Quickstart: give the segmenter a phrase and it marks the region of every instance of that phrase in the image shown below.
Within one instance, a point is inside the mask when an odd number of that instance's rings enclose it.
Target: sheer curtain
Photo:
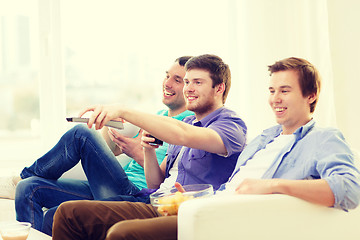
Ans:
[[[48,151],[58,140],[65,128],[65,110],[66,106],[65,97],[65,81],[63,77],[62,45],[60,15],[60,0],[54,0],[50,1],[44,0],[38,0],[39,8],[39,40],[40,44],[39,53],[39,63],[40,99],[40,131],[43,151]]]
[[[70,25],[63,26],[63,32],[69,32],[73,38],[78,42],[82,34],[89,37],[83,40],[83,47],[87,46],[89,54],[87,58],[96,58],[100,52],[112,52],[120,58],[130,53],[143,61],[136,69],[129,67],[130,74],[119,80],[124,89],[130,89],[132,83],[148,86],[150,75],[152,79],[160,78],[158,82],[151,81],[152,85],[160,84],[162,73],[170,61],[180,55],[196,55],[206,53],[218,54],[230,65],[233,77],[233,81],[227,104],[238,112],[248,125],[250,139],[260,133],[261,130],[275,124],[274,119],[267,102],[269,77],[266,66],[286,57],[295,56],[307,59],[318,67],[323,79],[322,91],[315,115],[317,121],[326,126],[336,126],[336,121],[333,96],[333,81],[329,42],[327,0],[263,0],[193,1],[185,0],[181,4],[165,1],[140,1],[138,5],[115,1],[89,4],[87,8],[82,10],[81,24],[74,30],[69,30]],[[82,5],[62,0],[58,7],[62,11],[62,23],[71,22],[75,27],[79,21],[69,11],[78,12]],[[106,66],[106,55],[110,61],[117,60],[116,56],[102,54]],[[160,97],[151,99],[157,108],[161,107]],[[160,95],[160,88],[152,87],[152,94]],[[146,103],[146,97],[141,101],[128,99],[128,102]],[[97,65],[92,61],[88,67],[89,71]],[[48,136],[56,136],[50,132],[50,125],[46,131]],[[139,87],[135,90],[146,94],[143,88]],[[51,10],[53,15],[58,11],[56,7]],[[53,40],[52,44],[62,44]],[[62,66],[54,64],[54,69]],[[56,16],[52,22],[57,23]],[[106,25],[110,32],[104,30]],[[61,4],[69,8],[61,8]],[[100,73],[103,68],[99,65]],[[124,72],[118,70],[119,75]],[[118,60],[119,64],[125,62]]]
[[[355,13],[352,21],[344,20],[354,5],[360,7],[356,0],[345,0],[344,4],[329,0],[196,0],[185,0],[178,2],[163,0],[149,1],[145,0],[133,2],[129,1],[107,0],[102,1],[68,0],[33,0],[34,5],[38,4],[38,17],[30,18],[31,23],[38,21],[38,28],[31,29],[33,35],[37,30],[39,44],[31,49],[32,63],[39,56],[40,133],[43,144],[42,152],[47,151],[70,125],[65,120],[65,114],[76,114],[85,103],[103,103],[121,101],[143,110],[153,112],[163,107],[161,100],[161,83],[166,69],[175,58],[184,55],[197,55],[206,53],[217,54],[229,64],[232,72],[232,87],[226,105],[238,112],[248,125],[250,139],[259,134],[261,130],[275,124],[274,117],[267,103],[269,74],[266,67],[277,60],[292,56],[302,57],[313,63],[319,70],[323,79],[322,90],[314,118],[321,124],[327,126],[340,126],[355,144],[357,136],[348,125],[354,124],[355,120],[349,121],[357,99],[356,91],[357,75],[353,74],[359,67],[356,55],[352,56],[358,38],[354,38],[351,46],[346,46],[348,39],[340,37],[346,33],[356,31],[358,17]],[[341,107],[335,111],[341,117],[335,118],[334,85],[337,86],[337,105]],[[11,2],[15,8],[25,1],[15,0]],[[86,93],[92,89],[90,96],[80,95],[80,91]],[[3,65],[5,51],[0,51],[1,59]],[[353,30],[344,28],[344,24],[353,26]],[[8,109],[11,104],[5,103],[3,109]],[[0,42],[8,37],[0,35]],[[119,95],[117,99],[108,98],[113,95]],[[346,95],[348,91],[352,92],[351,97]],[[333,26],[332,30],[329,34],[329,26]],[[331,65],[335,60],[336,68]],[[31,152],[34,148],[23,151]],[[328,12],[329,6],[331,11],[330,17]],[[333,78],[335,70],[337,79]],[[344,76],[346,85],[342,83]]]
[[[228,1],[204,0],[195,1],[187,0],[176,2],[166,0],[148,1],[144,0],[131,2],[127,1],[109,0],[104,1],[70,0],[54,1],[39,0],[41,35],[42,77],[42,105],[41,109],[43,114],[42,127],[44,150],[52,146],[66,128],[74,125],[65,123],[64,103],[66,107],[66,114],[75,115],[84,107],[92,104],[122,102],[128,106],[153,113],[164,107],[161,101],[162,88],[161,84],[167,69],[177,57],[185,55],[197,55],[207,53],[217,54],[227,61],[231,49],[228,43]],[[50,117],[54,121],[47,121]]]

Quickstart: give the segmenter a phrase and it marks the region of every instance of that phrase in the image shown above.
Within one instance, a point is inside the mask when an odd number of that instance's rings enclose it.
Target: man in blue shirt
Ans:
[[[268,68],[271,73],[269,103],[274,112],[276,120],[279,125],[266,130],[249,144],[240,155],[234,171],[228,182],[220,187],[216,194],[268,194],[279,193],[294,196],[313,203],[344,209],[350,209],[358,206],[360,197],[360,174],[354,163],[354,156],[341,133],[337,129],[317,127],[312,117],[319,96],[320,86],[320,77],[314,66],[306,60],[298,58],[288,58],[277,62]],[[107,232],[106,239],[177,239],[177,216],[156,217],[156,209],[148,205],[124,204],[120,206],[115,204],[107,206],[117,218],[106,227],[112,226]],[[85,233],[80,231],[81,222],[78,218],[77,221],[71,213],[75,208],[70,204],[71,209],[60,208],[55,218],[55,234],[63,237],[53,239],[72,239],[67,237],[80,232],[78,239]],[[83,216],[77,215],[85,220],[89,215],[82,211]],[[74,223],[71,227],[67,226],[68,222]]]
[[[17,220],[31,222],[33,228],[51,235],[52,218],[58,205],[64,201],[86,199],[92,199],[103,200],[107,199],[137,201],[147,201],[142,198],[136,198],[132,196],[142,189],[147,187],[143,168],[144,158],[139,136],[135,138],[127,137],[104,128],[102,136],[83,124],[79,124],[65,133],[57,144],[48,152],[29,167],[24,168],[21,174],[22,180],[17,184],[15,202]],[[158,114],[165,117],[170,117],[177,120],[181,120],[185,117],[194,114],[185,108],[185,100],[182,93],[185,71],[184,66],[189,57],[185,56],[177,59],[168,69],[162,85],[163,91],[162,101],[168,108],[167,110],[159,111]],[[88,181],[59,178],[62,174],[76,165],[80,160]],[[168,144],[166,142],[156,150],[156,159],[159,165],[164,159]],[[123,169],[115,156],[123,153],[127,154],[132,159]],[[44,216],[43,207],[49,209]]]
[[[233,174],[223,188],[225,192],[235,192],[241,194],[264,194],[279,193],[294,196],[313,203],[347,210],[358,206],[360,198],[360,181],[359,172],[354,163],[354,155],[339,130],[331,128],[321,128],[316,125],[312,117],[319,96],[320,86],[320,77],[314,66],[304,59],[290,58],[278,62],[268,67],[271,74],[269,103],[274,112],[278,125],[266,130],[249,144],[240,156]],[[249,173],[256,168],[256,174]]]
[[[117,105],[103,106],[96,106],[87,108],[82,112],[94,111],[88,123],[90,128],[94,122],[97,129],[102,128],[107,121],[118,118],[122,118],[144,129],[142,140],[145,158],[145,174],[149,188],[156,189],[164,189],[174,186],[175,181],[184,184],[209,183],[216,189],[227,180],[233,170],[239,155],[245,145],[246,127],[244,123],[235,112],[226,108],[224,104],[230,88],[230,71],[228,66],[218,57],[214,55],[201,55],[190,59],[185,65],[186,71],[183,90],[187,109],[193,111],[196,115],[185,118],[183,122],[175,121],[169,118],[147,114]],[[123,218],[111,209],[114,204],[115,208],[130,204],[136,208],[130,210],[140,218],[146,217],[156,219],[159,215],[149,204],[141,203],[118,202],[74,201],[59,207],[55,219],[64,217],[70,219],[76,218],[72,230],[86,222],[86,226],[76,234],[76,239],[104,239],[107,230],[114,224]],[[153,146],[154,136],[170,144],[166,160],[159,166],[156,161],[154,150],[157,146]],[[67,225],[54,223],[53,239],[71,239],[75,236],[68,232]],[[75,214],[68,212],[64,213],[62,209],[76,209]],[[83,211],[86,205],[87,212],[92,211],[92,218]],[[104,210],[110,214],[103,215]]]

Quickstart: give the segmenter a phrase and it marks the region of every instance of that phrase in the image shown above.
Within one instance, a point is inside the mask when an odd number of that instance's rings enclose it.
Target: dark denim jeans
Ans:
[[[43,228],[47,234],[51,233],[52,218],[58,205],[65,201],[74,200],[113,200],[142,201],[146,202],[148,198],[137,198],[132,196],[140,191],[128,178],[122,167],[101,136],[93,130],[89,129],[83,124],[79,124],[65,133],[54,147],[30,166],[23,169],[20,176],[24,179],[18,183],[16,190],[15,204],[17,220],[30,222],[34,228],[43,232]],[[67,179],[59,178],[62,174],[76,165],[81,160],[82,167],[87,177],[87,181],[71,179]],[[51,209],[49,210],[44,222],[44,215],[43,208]]]

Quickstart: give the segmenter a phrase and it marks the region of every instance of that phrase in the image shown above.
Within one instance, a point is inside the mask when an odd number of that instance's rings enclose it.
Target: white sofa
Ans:
[[[329,240],[341,239],[352,240],[360,240],[360,206],[353,210],[345,211],[313,204],[294,197],[280,194],[272,194],[270,195],[246,195],[218,196],[202,199],[196,199],[185,202],[180,206],[178,216],[178,234],[179,240],[213,240],[224,239],[229,240],[233,239],[250,240],[305,240],[320,240],[324,239]],[[355,156],[355,164],[360,170],[360,157],[358,149],[353,149]]]
[[[185,202],[179,207],[178,220],[179,240],[217,240],[222,239],[261,240],[266,239],[287,240],[322,239],[331,240],[335,239],[360,240],[360,207],[345,213],[345,211],[313,204],[287,195],[273,194],[275,195],[248,195],[218,196],[202,199],[197,199]]]
[[[265,239],[270,240],[274,239],[279,240],[313,240],[325,239],[330,240],[337,239],[360,240],[360,207],[354,210],[347,212],[340,210],[317,205],[286,195],[275,194],[273,195],[250,195],[218,196],[202,199],[197,199],[185,202],[179,208],[178,220],[179,240],[217,240],[222,239],[261,240]],[[15,220],[14,200],[0,199],[0,221]],[[85,175],[79,174],[79,166],[62,177],[78,178],[82,179]],[[358,152],[356,151],[358,167],[360,162]]]
[[[331,240],[333,239],[360,240],[360,208],[346,212],[337,209],[329,208],[309,203],[296,198],[284,195],[237,195],[235,196],[225,196],[202,199],[198,199],[185,202],[180,206],[178,223],[179,229],[179,240],[213,240],[226,239],[259,240],[268,239],[285,240],[324,239]],[[0,221],[15,220],[14,200],[0,199]]]
[[[14,200],[4,199],[0,199],[0,222],[2,221],[6,221],[15,220],[15,207]]]

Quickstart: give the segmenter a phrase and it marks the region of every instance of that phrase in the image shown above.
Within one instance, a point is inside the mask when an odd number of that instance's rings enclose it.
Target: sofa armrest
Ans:
[[[275,239],[279,240],[298,239],[360,239],[360,230],[359,226],[360,214],[359,208],[348,212],[313,204],[287,195],[274,194],[272,195],[243,195],[219,196],[203,199],[196,199],[185,202],[180,206],[178,216],[178,234],[180,240],[243,239]]]

